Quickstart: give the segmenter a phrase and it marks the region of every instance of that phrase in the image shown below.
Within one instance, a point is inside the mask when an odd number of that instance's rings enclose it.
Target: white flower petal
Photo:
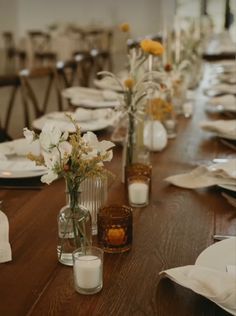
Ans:
[[[58,175],[51,170],[49,170],[47,174],[43,175],[41,178],[41,182],[49,184],[58,178]]]
[[[33,142],[35,136],[35,132],[30,130],[29,129],[25,127],[24,129],[23,127],[23,134],[27,141],[29,143]]]

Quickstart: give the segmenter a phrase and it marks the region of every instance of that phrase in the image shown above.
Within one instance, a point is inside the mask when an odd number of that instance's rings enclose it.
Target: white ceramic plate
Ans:
[[[222,241],[217,242],[205,249],[198,257],[195,263],[197,265],[198,265],[218,270],[224,272],[226,272],[226,266],[229,265],[236,265],[236,237],[231,237],[233,238],[226,239]]]
[[[233,238],[226,239],[222,241],[217,242],[205,249],[198,257],[195,263],[197,265],[205,267],[214,269],[222,272],[226,272],[227,270],[227,265],[236,265],[236,237],[231,237]],[[225,309],[227,312],[232,313],[232,311],[226,308],[220,304],[218,304],[221,308]]]

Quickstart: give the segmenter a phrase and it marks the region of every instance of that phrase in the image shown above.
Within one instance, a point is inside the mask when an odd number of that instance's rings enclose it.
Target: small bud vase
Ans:
[[[58,216],[58,238],[57,253],[59,262],[65,265],[73,266],[73,261],[72,254],[74,250],[88,246],[91,246],[92,242],[92,231],[91,216],[89,210],[85,207],[79,204],[79,189],[77,185],[72,186],[67,184],[67,190],[68,204],[61,209]]]

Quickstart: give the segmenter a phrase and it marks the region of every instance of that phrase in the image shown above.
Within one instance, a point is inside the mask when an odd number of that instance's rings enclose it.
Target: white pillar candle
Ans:
[[[78,260],[75,261],[74,267],[75,279],[78,286],[79,287],[83,289],[90,289],[98,287],[101,283],[102,277],[102,263],[100,258],[96,256],[88,255],[84,255],[86,256],[80,256]]]
[[[135,204],[140,205],[147,203],[148,200],[149,188],[148,184],[143,182],[132,182],[134,183],[130,183],[128,187],[129,200],[131,204]]]

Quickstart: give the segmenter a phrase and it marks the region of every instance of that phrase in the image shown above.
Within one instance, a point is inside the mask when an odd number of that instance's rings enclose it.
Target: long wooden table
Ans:
[[[204,103],[196,101],[194,117],[190,119],[180,118],[177,138],[169,141],[167,149],[159,153],[152,153],[153,176],[151,202],[146,208],[134,209],[133,236],[132,251],[121,254],[106,254],[104,265],[104,286],[101,292],[92,296],[83,296],[74,291],[72,268],[61,265],[58,261],[56,253],[57,237],[57,216],[60,209],[65,203],[64,182],[60,180],[39,190],[1,189],[0,198],[3,202],[3,210],[9,218],[10,230],[10,242],[12,247],[13,261],[0,265],[0,316],[51,315],[117,315],[199,316],[228,315],[224,311],[208,300],[166,279],[160,279],[159,272],[165,269],[185,265],[193,264],[200,253],[213,242],[212,234],[236,234],[236,211],[221,195],[221,189],[216,187],[206,189],[192,190],[184,189],[169,185],[162,180],[167,176],[192,170],[197,164],[211,162],[213,158],[235,157],[235,153],[209,134],[200,130],[199,121],[205,117]],[[114,159],[108,166],[117,176],[109,191],[109,203],[126,203],[124,188],[121,182],[121,148],[117,146],[114,150]],[[110,133],[104,132],[99,135],[108,137]]]

